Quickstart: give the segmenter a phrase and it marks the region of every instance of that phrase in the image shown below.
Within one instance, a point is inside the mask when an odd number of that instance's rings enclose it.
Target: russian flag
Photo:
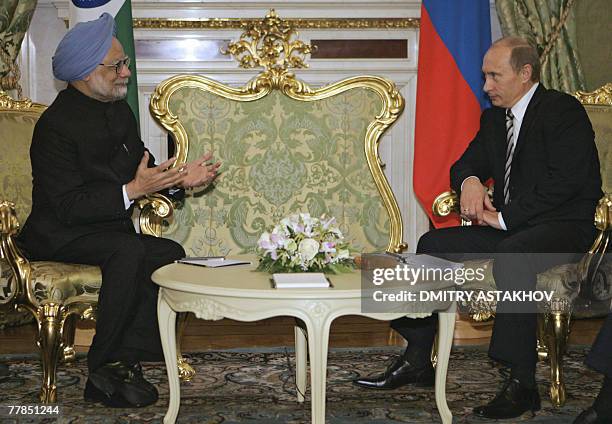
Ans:
[[[490,13],[489,0],[422,0],[418,63],[413,183],[416,196],[436,227],[445,227],[459,225],[459,217],[438,218],[432,215],[432,204],[437,195],[450,189],[449,171],[452,164],[458,159],[478,130],[481,111],[489,106],[489,102],[483,90],[482,59],[491,44]]]

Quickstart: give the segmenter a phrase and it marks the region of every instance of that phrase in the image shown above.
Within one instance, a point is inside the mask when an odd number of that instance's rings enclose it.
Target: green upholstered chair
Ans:
[[[554,291],[554,297],[543,308],[538,318],[538,352],[540,359],[549,359],[551,371],[550,397],[554,405],[561,406],[565,403],[566,397],[563,370],[563,359],[569,334],[571,319],[604,316],[609,312],[612,298],[612,261],[606,259],[605,254],[609,242],[612,217],[612,82],[593,92],[579,92],[575,95],[585,107],[593,126],[599,155],[604,197],[600,200],[594,219],[594,224],[598,230],[598,236],[590,250],[578,264],[564,264],[545,271],[537,276],[537,290]],[[439,216],[446,216],[451,213],[458,213],[459,200],[455,192],[446,192],[437,197],[433,206],[434,213]],[[495,302],[478,301],[463,305],[475,321],[483,321],[493,318],[495,314]],[[490,260],[465,262],[466,267],[480,268],[484,267],[490,271],[483,281],[464,287],[484,291],[496,289]]]
[[[298,40],[292,40],[294,30],[272,12],[264,20],[246,28],[239,42],[230,44],[228,51],[246,68],[261,66],[263,70],[244,86],[235,88],[202,76],[188,75],[174,76],[161,83],[151,97],[150,108],[153,117],[172,134],[178,165],[194,159],[210,150],[221,163],[220,177],[205,190],[191,193],[174,210],[171,221],[165,221],[161,234],[182,244],[188,255],[234,255],[254,252],[260,234],[294,212],[308,212],[314,216],[334,216],[351,245],[358,252],[402,251],[406,247],[402,240],[402,220],[398,205],[382,170],[383,166],[378,153],[378,145],[384,132],[403,112],[404,100],[392,82],[380,77],[358,76],[314,89],[295,77],[288,69],[304,67],[303,57],[311,48]]]
[[[0,327],[31,322],[34,316],[38,330],[37,343],[41,351],[43,378],[40,396],[42,403],[55,402],[57,398],[56,371],[59,360],[70,361],[75,358],[74,339],[76,319],[95,319],[98,295],[101,284],[101,272],[98,267],[74,264],[27,260],[14,241],[19,229],[19,223],[25,222],[31,208],[32,181],[29,151],[34,126],[46,107],[28,100],[16,101],[0,91]],[[157,195],[142,201],[140,206],[147,212],[147,220],[143,219],[142,231],[151,234],[158,230],[161,217],[171,212],[162,196]]]

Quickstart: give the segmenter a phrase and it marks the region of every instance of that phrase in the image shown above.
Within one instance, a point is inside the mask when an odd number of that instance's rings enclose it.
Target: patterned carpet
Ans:
[[[191,383],[182,385],[182,402],[177,423],[187,424],[240,423],[294,424],[310,422],[309,392],[305,404],[295,402],[295,388],[293,374],[293,352],[286,353],[282,350],[252,352],[228,351],[191,354],[191,362],[198,374]],[[433,397],[433,389],[404,388],[393,391],[370,391],[353,386],[350,381],[359,375],[378,373],[398,351],[397,347],[384,349],[348,350],[332,350],[329,357],[327,384],[327,422],[335,424],[364,423],[440,423]],[[86,364],[84,358],[79,358],[75,364],[59,367],[59,404],[62,408],[62,416],[58,419],[16,419],[0,415],[0,423],[78,423],[99,424],[122,423],[161,423],[168,401],[168,387],[166,382],[165,367],[161,364],[146,364],[145,375],[160,389],[160,399],[156,405],[144,409],[118,410],[84,402],[82,396],[86,375]],[[492,422],[471,416],[471,408],[489,400],[494,394],[501,378],[498,371],[488,359],[484,348],[454,348],[451,358],[447,394],[449,405],[455,417],[454,423],[481,423]],[[591,404],[600,384],[599,375],[585,368],[582,363],[586,348],[571,350],[566,358],[566,374],[568,402],[562,409],[552,408],[548,398],[548,367],[540,363],[538,369],[538,380],[543,398],[543,408],[529,423],[570,424],[580,411]],[[9,362],[11,375],[0,378],[0,404],[34,404],[42,375],[37,360],[0,357],[0,361]],[[526,417],[502,422],[509,423],[522,422],[530,417]]]

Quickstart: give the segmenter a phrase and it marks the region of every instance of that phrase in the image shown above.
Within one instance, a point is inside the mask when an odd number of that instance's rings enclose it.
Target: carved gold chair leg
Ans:
[[[40,400],[44,403],[55,403],[57,399],[56,374],[57,365],[60,358],[63,345],[62,335],[65,318],[65,311],[61,304],[48,303],[39,307],[37,311],[37,316],[39,332],[37,343],[41,351],[43,378],[42,386],[40,392]]]
[[[551,375],[551,386],[550,391],[551,403],[557,407],[562,407],[566,401],[566,392],[563,369],[563,357],[565,353],[569,334],[569,326],[571,317],[571,313],[557,312],[547,313],[547,332],[549,343],[549,352]]]
[[[435,337],[430,356],[431,363],[434,368],[437,366],[438,354],[438,339],[439,338]]]
[[[182,355],[181,344],[183,334],[187,321],[188,313],[178,313],[177,316],[176,342],[177,352],[177,360],[179,377],[181,381],[186,382],[190,381],[195,375],[195,370],[190,365],[187,361]]]
[[[537,352],[539,361],[544,361],[548,359],[549,355],[548,353],[550,349],[548,337],[547,332],[547,322],[551,315],[552,314],[538,313],[537,318],[538,327],[537,328]]]
[[[76,353],[74,347],[75,336],[77,319],[77,315],[71,313],[65,320],[63,331],[64,342],[63,343],[63,361],[67,363],[73,362],[76,357]]]

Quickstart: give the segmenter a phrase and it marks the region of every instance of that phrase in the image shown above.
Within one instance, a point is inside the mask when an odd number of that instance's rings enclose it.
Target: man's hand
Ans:
[[[183,171],[179,168],[169,168],[175,160],[175,158],[171,158],[157,166],[148,168],[149,154],[146,150],[144,153],[133,180],[126,185],[126,192],[130,200],[134,200],[151,193],[157,192],[164,189],[175,186],[184,178]]]
[[[181,187],[186,189],[199,187],[208,185],[218,176],[217,171],[221,164],[219,161],[213,164],[209,163],[212,158],[212,154],[208,152],[200,158],[181,166],[182,178],[178,184]]]
[[[486,192],[486,187],[482,185],[477,177],[469,177],[464,181],[461,193],[460,204],[461,216],[465,219],[473,221],[480,225],[489,225],[484,218],[484,212],[491,212],[496,214],[496,210],[492,204]]]

